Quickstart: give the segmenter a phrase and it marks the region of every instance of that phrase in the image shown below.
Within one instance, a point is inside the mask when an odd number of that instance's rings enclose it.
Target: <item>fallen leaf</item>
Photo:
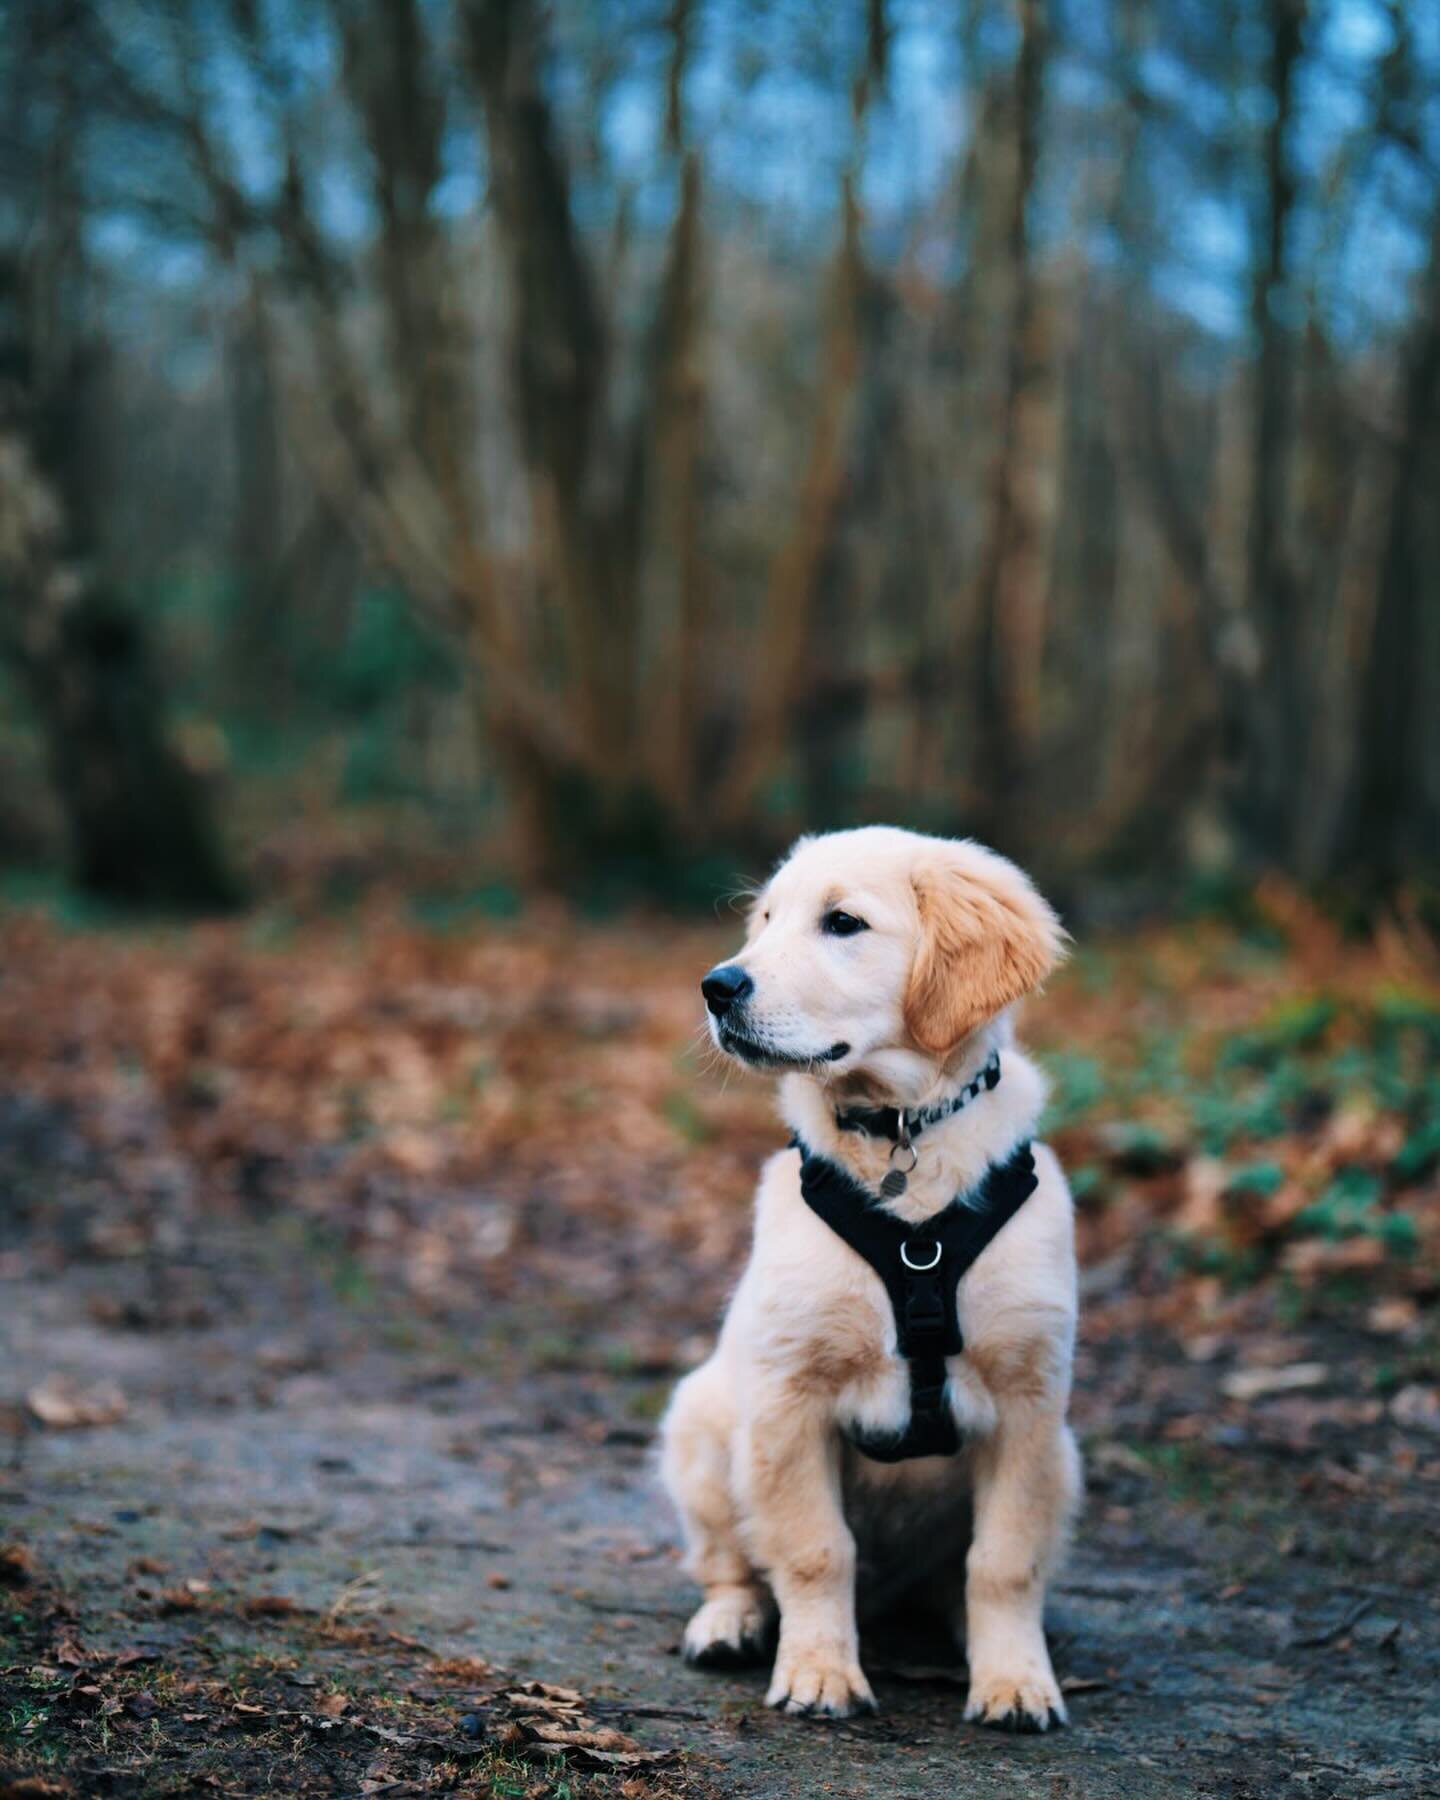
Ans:
[[[120,1389],[111,1382],[82,1389],[72,1377],[54,1374],[28,1392],[26,1399],[30,1412],[42,1424],[52,1429],[71,1429],[109,1425],[124,1419],[128,1413],[128,1405]]]
[[[1400,1389],[1390,1401],[1390,1414],[1397,1424],[1410,1428],[1440,1433],[1440,1387],[1409,1384]]]
[[[1380,1237],[1357,1235],[1346,1239],[1304,1238],[1288,1245],[1281,1259],[1282,1267],[1304,1281],[1328,1274],[1376,1269],[1383,1265],[1389,1252]]]
[[[489,1677],[493,1668],[484,1658],[473,1656],[463,1656],[454,1658],[436,1660],[428,1664],[427,1671],[433,1677],[466,1681],[480,1681]]]
[[[219,1534],[222,1540],[232,1542],[247,1541],[254,1538],[262,1528],[258,1519],[249,1518],[223,1530]]]
[[[64,1667],[78,1668],[87,1664],[91,1659],[91,1654],[80,1642],[73,1632],[67,1631],[60,1635],[51,1653],[55,1663]]]
[[[499,1699],[518,1713],[578,1714],[583,1710],[584,1698],[578,1691],[533,1680],[503,1692]]]
[[[614,1728],[601,1726],[591,1729],[564,1726],[558,1723],[542,1722],[532,1727],[535,1736],[546,1742],[577,1748],[630,1752],[640,1751],[641,1747],[635,1740]]]
[[[246,1618],[285,1617],[305,1611],[292,1597],[276,1594],[267,1594],[253,1597],[242,1604],[240,1611]]]
[[[347,1710],[351,1702],[347,1695],[337,1692],[333,1692],[319,1699],[316,1703],[316,1710],[327,1718],[338,1718]]]
[[[1314,1362],[1304,1362],[1276,1368],[1254,1368],[1237,1370],[1224,1377],[1220,1384],[1221,1391],[1229,1398],[1244,1402],[1252,1401],[1270,1394],[1283,1393],[1321,1385],[1329,1379],[1329,1370],[1326,1365]]]
[[[1370,1309],[1367,1315],[1367,1325],[1370,1330],[1380,1334],[1401,1334],[1409,1332],[1418,1322],[1419,1310],[1415,1300],[1407,1296],[1398,1296],[1377,1301]]]
[[[1147,1480],[1154,1480],[1156,1473],[1155,1467],[1129,1446],[1118,1441],[1104,1440],[1093,1445],[1086,1456],[1092,1470],[1109,1470]]]
[[[566,1747],[566,1756],[581,1768],[602,1771],[609,1769],[655,1767],[672,1760],[674,1753],[670,1751],[637,1749],[630,1751],[617,1751],[577,1745]]]

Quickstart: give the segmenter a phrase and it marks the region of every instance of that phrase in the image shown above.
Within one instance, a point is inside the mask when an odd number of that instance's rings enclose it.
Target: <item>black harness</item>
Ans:
[[[937,1216],[911,1226],[881,1207],[876,1196],[836,1165],[796,1141],[801,1153],[801,1189],[808,1206],[869,1264],[885,1285],[895,1318],[899,1354],[908,1361],[910,1394],[909,1421],[900,1432],[846,1431],[847,1439],[867,1456],[887,1464],[917,1457],[955,1454],[961,1437],[945,1397],[947,1358],[965,1348],[958,1317],[958,1282],[1038,1185],[1030,1143],[1021,1143],[1003,1164],[991,1166],[972,1197],[958,1196]]]

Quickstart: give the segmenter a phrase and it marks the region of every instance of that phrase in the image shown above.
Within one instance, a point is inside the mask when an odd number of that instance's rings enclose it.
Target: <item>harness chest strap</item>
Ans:
[[[1030,1143],[1022,1142],[1004,1163],[991,1166],[973,1196],[959,1196],[938,1215],[913,1226],[879,1206],[874,1195],[839,1167],[796,1141],[801,1153],[801,1192],[808,1206],[870,1266],[884,1283],[895,1318],[898,1350],[909,1366],[910,1416],[902,1433],[847,1433],[861,1452],[879,1461],[894,1462],[921,1456],[955,1454],[961,1437],[945,1399],[946,1359],[965,1348],[958,1317],[958,1282],[1038,1185]]]

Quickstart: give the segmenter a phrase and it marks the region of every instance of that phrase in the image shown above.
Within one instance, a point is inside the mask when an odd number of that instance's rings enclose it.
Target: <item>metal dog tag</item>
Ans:
[[[880,1184],[881,1194],[888,1199],[898,1198],[906,1192],[909,1173],[913,1171],[918,1161],[918,1155],[911,1141],[906,1119],[903,1111],[899,1116],[899,1135],[896,1143],[890,1154],[890,1161],[893,1166],[896,1158],[901,1152],[907,1153],[910,1160],[903,1169],[895,1166],[889,1167]]]

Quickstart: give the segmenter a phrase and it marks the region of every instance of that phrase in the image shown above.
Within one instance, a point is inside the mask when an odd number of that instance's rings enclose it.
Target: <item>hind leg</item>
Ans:
[[[722,1372],[712,1360],[684,1379],[677,1388],[661,1426],[661,1477],[681,1517],[686,1546],[686,1567],[704,1589],[705,1600],[686,1626],[683,1651],[688,1662],[705,1667],[737,1666],[763,1659],[775,1616],[774,1600],[741,1546],[731,1475],[731,1442],[735,1417]]]

